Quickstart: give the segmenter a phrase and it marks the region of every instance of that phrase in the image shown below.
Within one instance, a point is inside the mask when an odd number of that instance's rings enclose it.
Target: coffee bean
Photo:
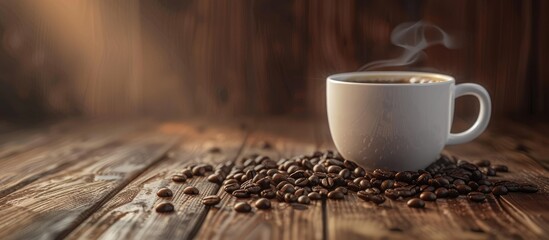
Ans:
[[[474,181],[470,181],[468,184],[469,188],[470,186],[472,190],[475,191],[476,191],[479,185],[475,182]]]
[[[323,166],[325,165],[319,164],[318,164],[314,166],[313,169],[314,172],[319,172],[326,173],[327,171],[325,167]]]
[[[276,193],[272,190],[271,189],[267,189],[262,191],[261,190],[260,196],[264,198],[272,199],[276,197]]]
[[[203,176],[205,174],[206,170],[204,167],[200,166],[196,166],[192,168],[192,174],[195,176]]]
[[[298,203],[305,204],[309,204],[310,202],[310,200],[308,196],[302,195],[304,196],[300,196],[297,200]]]
[[[508,193],[508,189],[505,186],[501,185],[499,186],[495,186],[492,190],[492,194],[496,196],[505,195]]]
[[[393,189],[387,189],[384,191],[384,195],[389,198],[395,200],[399,198],[400,197],[399,192]]]
[[[428,184],[428,181],[432,178],[430,174],[428,173],[424,173],[422,174],[418,177],[417,182],[423,184]]]
[[[228,193],[232,193],[236,190],[240,189],[240,185],[237,183],[232,183],[228,184],[224,186],[224,190]]]
[[[183,190],[184,194],[192,195],[196,195],[199,194],[199,190],[195,187],[191,186],[188,186]]]
[[[309,180],[306,178],[299,178],[298,180],[297,178],[295,185],[302,187],[304,187],[308,185],[309,184]]]
[[[272,181],[277,184],[281,182],[281,181],[285,181],[287,178],[287,176],[280,173],[277,173],[272,176]]]
[[[449,186],[450,182],[445,178],[438,178],[436,179],[438,183],[438,184],[440,187],[444,187],[447,188]]]
[[[254,183],[253,183],[251,184],[250,184],[244,188],[245,190],[251,194],[257,194],[261,191],[261,187]]]
[[[412,174],[409,172],[399,172],[395,175],[395,179],[398,181],[406,182],[410,182],[412,179]]]
[[[291,174],[290,175],[291,178],[297,179],[306,177],[305,175],[305,171],[303,170],[298,170],[296,171]]]
[[[455,186],[457,191],[461,194],[467,194],[472,191],[472,188],[467,185],[463,184],[459,184]]]
[[[317,192],[312,192],[307,195],[308,196],[310,200],[318,200],[322,199],[321,195]]]
[[[351,181],[349,181],[348,183],[347,181],[347,186],[346,186],[348,190],[356,192],[362,189],[355,183]]]
[[[485,179],[477,181],[478,184],[481,185],[492,186],[492,183],[489,181]]]
[[[293,194],[291,193],[287,193],[285,194],[284,195],[284,201],[288,203],[292,203],[297,201],[297,197]]]
[[[221,200],[219,196],[215,195],[211,195],[203,198],[202,203],[207,206],[212,206],[218,204]]]
[[[210,147],[212,148],[208,149],[208,152],[211,153],[220,153],[221,151],[222,150],[218,147]]]
[[[508,172],[508,167],[505,165],[498,164],[491,167],[498,172]]]
[[[447,197],[448,193],[448,189],[447,189],[443,187],[440,187],[436,189],[435,192],[437,198],[443,198]]]
[[[418,198],[413,198],[407,201],[407,206],[413,208],[424,208],[425,206],[425,202],[422,200]]]
[[[489,160],[479,160],[481,161],[477,161],[475,164],[480,167],[489,167],[491,163],[490,162]]]
[[[305,190],[303,189],[299,189],[295,191],[294,195],[296,195],[298,197],[305,194],[306,196]]]
[[[371,185],[369,181],[365,179],[364,179],[360,181],[359,184],[360,189],[364,190],[371,187]]]
[[[158,204],[155,208],[156,212],[161,213],[165,213],[172,212],[174,211],[174,207],[172,203],[166,202]]]
[[[392,188],[394,183],[394,180],[393,180],[387,179],[389,180],[384,180],[381,184],[380,189],[383,191],[387,189]]]
[[[173,196],[173,191],[168,188],[167,188],[163,187],[165,188],[161,188],[156,192],[158,193],[156,193],[158,197],[164,197],[162,198],[171,197]]]
[[[261,209],[270,209],[271,207],[271,201],[269,199],[263,198],[259,198],[261,199],[256,200],[254,204],[256,208]]]
[[[364,193],[376,195],[380,193],[380,190],[377,188],[368,188],[364,190],[366,192]]]
[[[220,184],[223,182],[223,178],[218,174],[212,174],[210,175],[209,175],[207,179],[208,181],[213,183]]]
[[[470,192],[467,196],[469,200],[476,202],[483,202],[486,198],[484,194],[480,192]]]
[[[329,177],[325,178],[321,180],[321,185],[326,188],[330,189],[334,187],[334,183],[333,178]]]
[[[463,185],[466,183],[464,180],[460,179],[455,179],[453,182],[454,185],[464,184]]]
[[[394,178],[394,174],[396,173],[390,171],[379,169],[375,169],[373,173],[373,174],[376,178],[381,180],[390,179]]]
[[[333,190],[335,191],[339,191],[343,193],[345,195],[349,194],[348,193],[348,189],[344,187],[337,187],[337,188]]]
[[[294,193],[295,191],[295,189],[293,185],[288,183],[289,184],[285,184],[280,190],[285,193]]]
[[[192,170],[188,168],[185,169],[180,173],[186,176],[186,178],[192,178],[193,176]]]
[[[437,197],[437,195],[435,193],[431,192],[422,192],[420,195],[420,199],[426,201],[435,201]]]
[[[454,198],[458,197],[460,193],[455,189],[449,189],[448,191],[447,198]]]
[[[487,168],[486,169],[486,173],[484,173],[488,176],[496,176],[496,170],[494,168],[490,167],[489,167]]]
[[[420,187],[420,191],[425,192],[423,191],[433,192],[437,189],[436,188],[432,186],[427,185],[423,185]]]
[[[341,167],[336,165],[331,165],[333,166],[329,166],[327,170],[329,174],[330,173],[339,173],[342,169]]]
[[[234,208],[235,211],[244,213],[249,212],[253,209],[251,207],[248,203],[244,202],[238,202],[240,203],[236,203],[233,208]]]
[[[387,200],[386,199],[383,195],[372,195],[369,197],[370,201],[371,201],[378,205],[383,203]]]
[[[241,198],[248,198],[250,197],[250,193],[247,191],[243,189],[240,189],[233,191],[232,194],[234,197]]]
[[[172,181],[180,183],[185,182],[187,179],[186,175],[180,174],[176,174],[172,176]]]
[[[329,197],[327,198],[334,199],[338,199],[336,200],[342,199],[344,198],[344,194],[340,191],[334,191],[336,190],[329,192],[327,196]]]
[[[536,186],[529,184],[522,184],[524,185],[520,185],[519,189],[521,192],[528,193],[533,193],[538,192],[538,188]]]
[[[493,190],[488,186],[484,185],[480,185],[477,189],[477,191],[484,193],[489,193]]]
[[[365,201],[370,201],[370,196],[371,198],[372,194],[369,194],[364,191],[358,191],[357,194],[357,196],[361,199]]]
[[[365,176],[365,172],[366,173],[364,169],[362,167],[358,167],[354,169],[353,172],[354,176],[358,177],[362,177]]]
[[[358,167],[358,166],[359,165],[354,162],[350,160],[344,160],[343,164],[345,168],[346,168],[352,171]]]
[[[339,176],[344,179],[347,179],[351,177],[351,171],[349,169],[345,168],[343,169],[339,172]]]

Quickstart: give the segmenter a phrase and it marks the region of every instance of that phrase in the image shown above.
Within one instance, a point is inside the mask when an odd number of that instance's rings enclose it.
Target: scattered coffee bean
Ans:
[[[407,201],[407,206],[413,208],[424,208],[425,206],[425,202],[422,200],[418,198],[413,198]]]
[[[208,181],[213,183],[220,184],[223,182],[223,178],[218,174],[214,174],[216,173],[209,175],[207,179]]]
[[[197,164],[186,167],[180,175],[187,179],[196,175],[204,176],[207,172],[213,171],[208,177],[208,181],[223,185],[222,189],[238,198],[248,198],[257,196],[267,199],[276,199],[280,202],[294,202],[303,203],[324,198],[337,199],[345,199],[345,194],[356,193],[359,198],[379,204],[383,203],[386,197],[399,201],[403,199],[418,197],[422,201],[433,201],[439,198],[455,198],[461,195],[466,195],[472,201],[484,201],[486,197],[485,193],[497,196],[510,192],[536,192],[539,188],[530,184],[522,184],[504,180],[496,181],[489,179],[494,172],[506,172],[508,167],[501,165],[493,165],[487,160],[478,161],[474,164],[459,158],[443,156],[423,170],[413,171],[394,171],[382,169],[367,171],[354,162],[343,158],[336,152],[327,151],[314,153],[307,155],[301,155],[290,158],[272,159],[267,156],[255,154],[245,157],[235,163],[229,162],[214,166],[207,164]]]
[[[215,195],[211,195],[203,198],[202,203],[207,206],[212,206],[218,204],[221,200],[219,196]]]
[[[204,167],[200,166],[196,166],[192,168],[192,174],[195,176],[203,176],[205,174],[206,170]]]
[[[261,209],[270,209],[271,207],[271,201],[269,199],[265,198],[261,198],[257,200],[256,200],[254,204],[256,208]]]
[[[310,202],[310,200],[308,196],[302,195],[304,196],[300,196],[297,200],[298,203],[305,204],[309,204]]]
[[[193,177],[192,170],[189,168],[187,168],[185,169],[180,173],[186,176],[187,178],[191,178]]]
[[[491,167],[498,172],[508,172],[508,167],[505,165],[497,164],[499,165],[495,165]]]
[[[310,200],[318,200],[322,199],[321,195],[317,192],[312,192],[307,195],[308,196]]]
[[[187,179],[186,175],[181,174],[177,174],[172,176],[172,181],[180,183],[185,182]]]
[[[492,190],[489,186],[483,185],[482,185],[478,187],[477,190],[479,192],[486,193],[490,193]]]
[[[183,192],[186,194],[190,195],[194,195],[199,194],[199,190],[195,187],[191,186],[187,186],[189,187],[184,188]]]
[[[253,209],[252,208],[248,203],[244,202],[239,202],[234,205],[234,209],[235,211],[244,213],[249,212]]]
[[[163,187],[165,188],[161,188],[156,192],[158,193],[156,193],[158,197],[164,197],[162,198],[171,197],[173,196],[173,191],[168,188],[167,188]]]
[[[284,195],[284,201],[288,203],[292,203],[297,201],[297,197],[293,194],[291,193],[287,193],[285,194]]]
[[[538,188],[536,186],[529,184],[524,184],[519,186],[521,187],[519,188],[521,192],[528,193],[534,193],[538,191]]]
[[[220,153],[221,151],[222,150],[218,147],[212,147],[207,151],[210,153]]]
[[[329,197],[327,198],[334,199],[338,199],[336,200],[342,199],[344,198],[344,194],[340,191],[338,191],[334,190],[334,191],[329,192],[327,196]]]
[[[467,196],[469,200],[476,202],[483,202],[486,198],[484,194],[480,192],[470,192]]]
[[[369,200],[373,202],[378,205],[383,203],[387,200],[386,199],[383,195],[379,194],[380,195],[371,195],[369,198]]]
[[[435,193],[431,192],[422,192],[420,195],[420,199],[426,201],[435,201],[437,197]]]
[[[447,197],[448,193],[448,189],[447,189],[443,187],[440,187],[436,189],[435,192],[437,198],[443,198]]]
[[[157,205],[155,209],[157,213],[165,213],[172,212],[174,211],[174,207],[172,203],[166,202],[165,202]]]
[[[481,161],[477,161],[475,164],[480,167],[489,167],[491,163],[489,160],[479,160]]]
[[[504,195],[508,194],[508,190],[505,186],[501,185],[499,186],[495,186],[492,190],[492,194],[496,196]]]

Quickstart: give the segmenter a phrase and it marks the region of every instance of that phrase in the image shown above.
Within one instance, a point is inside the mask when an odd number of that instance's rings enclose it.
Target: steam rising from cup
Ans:
[[[398,25],[391,33],[391,42],[395,45],[403,48],[404,52],[400,57],[394,59],[382,60],[371,62],[361,67],[358,71],[362,71],[386,67],[390,67],[403,66],[411,64],[418,60],[424,54],[423,50],[433,45],[440,44],[448,48],[454,48],[456,44],[453,41],[450,36],[437,26],[423,21],[417,22],[406,22]]]

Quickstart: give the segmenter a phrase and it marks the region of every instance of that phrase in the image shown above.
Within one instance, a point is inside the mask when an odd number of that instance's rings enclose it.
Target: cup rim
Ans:
[[[453,76],[438,73],[415,71],[365,71],[363,72],[349,72],[334,74],[327,77],[327,81],[330,81],[335,83],[342,84],[369,86],[409,86],[419,87],[424,86],[429,86],[449,84],[455,83],[455,80]],[[419,76],[435,78],[445,80],[440,82],[426,83],[419,84],[411,83],[401,83],[397,84],[389,83],[378,83],[358,82],[354,82],[343,80],[346,78],[358,76],[374,76],[379,76]]]

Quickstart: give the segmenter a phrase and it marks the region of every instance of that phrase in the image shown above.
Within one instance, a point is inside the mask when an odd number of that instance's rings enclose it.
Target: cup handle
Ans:
[[[450,133],[446,144],[449,145],[465,143],[470,141],[474,139],[480,135],[486,128],[490,119],[491,113],[491,100],[489,95],[485,88],[477,84],[467,83],[457,85],[454,89],[454,94],[455,98],[457,98],[466,95],[472,95],[476,97],[479,101],[480,107],[479,115],[474,125],[467,130],[463,132],[454,134],[455,133]]]

